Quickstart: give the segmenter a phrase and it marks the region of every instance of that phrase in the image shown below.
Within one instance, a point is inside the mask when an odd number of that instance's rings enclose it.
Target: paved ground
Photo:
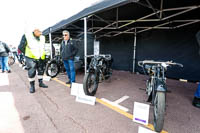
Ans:
[[[29,85],[27,79],[27,72],[15,64],[12,68],[13,72],[10,74],[4,74],[0,73],[0,133],[137,133],[139,124],[134,123],[131,119],[105,106],[98,102],[93,106],[75,102],[75,97],[70,95],[70,88],[54,80],[44,83],[48,84],[49,88],[39,88],[36,81],[36,93],[30,94],[28,89]],[[197,88],[197,84],[193,83],[187,83],[174,80],[167,80],[167,85],[170,92],[167,95],[167,108],[165,118],[164,130],[170,133],[199,133],[200,129],[199,125],[200,121],[199,109],[193,107],[191,103],[195,89]],[[115,101],[124,96],[129,96],[128,99],[119,104],[129,109],[128,114],[132,114],[133,110],[133,105],[135,101],[145,103],[146,97],[145,91],[138,88],[145,88],[146,76],[132,74],[128,72],[118,71],[114,71],[111,80],[100,84],[96,96],[99,99],[104,98],[110,101]],[[79,72],[77,74],[77,82],[82,84],[83,73]],[[66,81],[66,75],[60,74],[57,78],[61,81]],[[152,106],[150,109],[150,117],[149,122],[153,124],[152,110]],[[8,81],[6,81],[6,77],[8,77]]]

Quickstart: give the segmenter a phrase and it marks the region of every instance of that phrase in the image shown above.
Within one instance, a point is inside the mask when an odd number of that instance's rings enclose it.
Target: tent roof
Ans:
[[[118,6],[132,2],[133,2],[138,0],[105,0],[101,2],[87,8],[83,10],[77,14],[67,19],[65,19],[63,20],[51,27],[51,32],[53,32],[63,27],[64,26],[65,26],[78,20],[82,18],[90,15],[101,11],[110,9]],[[49,33],[49,28],[45,30],[44,30],[43,34],[46,35]]]
[[[84,24],[82,18],[87,17],[88,33],[91,33],[96,36],[97,39],[103,37],[114,37],[123,34],[128,34],[141,33],[149,30],[156,29],[160,29],[164,30],[180,28],[182,27],[200,22],[200,16],[198,15],[200,11],[200,1],[194,0],[177,0],[179,1],[170,0],[164,1],[166,0],[104,0],[94,5],[83,10],[77,14],[67,19],[63,20],[49,28],[43,31],[43,35],[48,35],[51,31],[52,35],[52,40],[58,38],[58,42],[62,34],[62,30],[66,29],[70,31],[70,34],[74,37],[79,37],[83,34],[83,30]]]

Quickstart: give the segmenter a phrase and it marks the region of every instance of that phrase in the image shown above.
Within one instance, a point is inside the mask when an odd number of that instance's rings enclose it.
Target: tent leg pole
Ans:
[[[52,55],[52,39],[51,32],[51,28],[49,28],[50,33],[49,31],[49,37],[50,49],[50,58],[52,59],[53,58]]]
[[[85,16],[84,21],[84,55],[85,69],[85,75],[87,71],[87,19]]]
[[[133,51],[134,49],[133,54],[133,68],[132,72],[135,73],[135,69],[136,57],[136,44],[137,36],[136,29],[135,27],[134,40],[134,46]]]

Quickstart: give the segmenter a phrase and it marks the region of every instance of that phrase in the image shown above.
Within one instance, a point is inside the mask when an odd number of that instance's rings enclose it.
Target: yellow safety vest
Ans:
[[[44,51],[45,40],[44,36],[41,35],[39,40],[38,40],[34,37],[33,33],[29,34],[25,34],[26,39],[27,41],[27,45],[25,49],[25,56],[29,57],[30,58],[36,59],[40,59],[40,58],[44,60],[45,58],[45,49]]]

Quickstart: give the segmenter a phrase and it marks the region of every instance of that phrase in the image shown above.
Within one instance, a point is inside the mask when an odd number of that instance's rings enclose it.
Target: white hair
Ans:
[[[67,34],[68,34],[70,38],[70,34],[68,30],[64,30],[62,33],[64,34],[62,35]]]

